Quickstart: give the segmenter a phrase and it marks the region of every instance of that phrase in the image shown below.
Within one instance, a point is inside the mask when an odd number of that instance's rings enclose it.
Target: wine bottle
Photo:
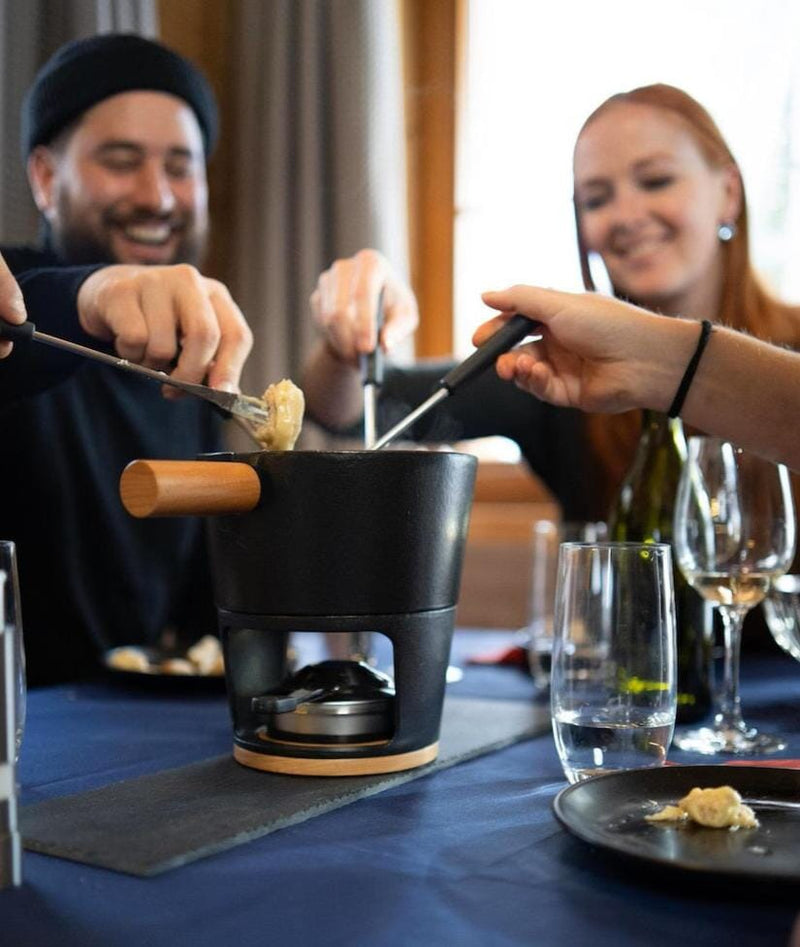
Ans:
[[[657,542],[672,542],[675,498],[683,464],[686,457],[686,443],[681,421],[653,411],[644,411],[642,434],[631,468],[625,478],[609,518],[610,538],[615,541]],[[710,661],[713,621],[712,607],[688,583],[678,568],[673,551],[677,644],[677,723],[697,722],[708,714],[711,706]]]

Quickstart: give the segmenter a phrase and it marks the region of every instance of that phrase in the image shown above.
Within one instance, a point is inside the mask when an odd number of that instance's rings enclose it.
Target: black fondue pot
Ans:
[[[196,462],[136,461],[125,470],[120,487],[124,504],[136,516],[207,513],[214,586],[226,666],[226,678],[234,725],[234,756],[244,764],[273,771],[333,775],[392,771],[428,763],[436,754],[447,666],[476,467],[475,457],[453,452],[387,451],[297,452],[210,455]],[[366,631],[386,634],[393,646],[395,692],[379,694],[381,720],[390,720],[389,727],[366,727],[364,739],[330,741],[322,729],[317,743],[311,735],[265,724],[265,702],[285,685],[287,634],[307,631]],[[336,712],[320,705],[312,709],[320,722]]]

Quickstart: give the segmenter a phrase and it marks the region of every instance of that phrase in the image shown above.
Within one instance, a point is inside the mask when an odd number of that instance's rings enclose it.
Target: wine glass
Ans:
[[[722,439],[713,437],[693,437],[689,439],[688,457],[678,486],[673,539],[678,565],[690,584],[717,608],[723,620],[725,652],[723,681],[715,696],[715,714],[712,726],[677,734],[674,742],[680,749],[709,754],[767,753],[785,748],[785,741],[747,726],[742,717],[739,694],[739,666],[742,623],[748,610],[762,601],[774,579],[787,571],[795,550],[795,516],[787,469],[751,454]]]
[[[800,662],[800,575],[782,575],[775,580],[763,604],[768,627],[777,644],[788,654]]]

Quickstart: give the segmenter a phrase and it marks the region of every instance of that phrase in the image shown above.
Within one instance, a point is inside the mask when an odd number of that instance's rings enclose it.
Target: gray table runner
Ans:
[[[102,788],[23,807],[20,818],[26,849],[135,875],[150,876],[224,850],[444,768],[550,730],[549,710],[528,702],[449,698],[445,701],[438,759],[425,766],[404,772],[356,777],[304,777],[260,772],[238,765],[229,754],[183,767],[119,782]]]

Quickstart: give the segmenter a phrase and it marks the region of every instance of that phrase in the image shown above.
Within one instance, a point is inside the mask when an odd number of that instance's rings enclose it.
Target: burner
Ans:
[[[395,691],[391,678],[362,662],[346,661],[324,661],[319,664],[307,666],[264,695],[252,699],[251,707],[254,713],[265,724],[257,731],[260,739],[267,741],[280,741],[315,744],[366,743],[388,740],[393,732]]]

